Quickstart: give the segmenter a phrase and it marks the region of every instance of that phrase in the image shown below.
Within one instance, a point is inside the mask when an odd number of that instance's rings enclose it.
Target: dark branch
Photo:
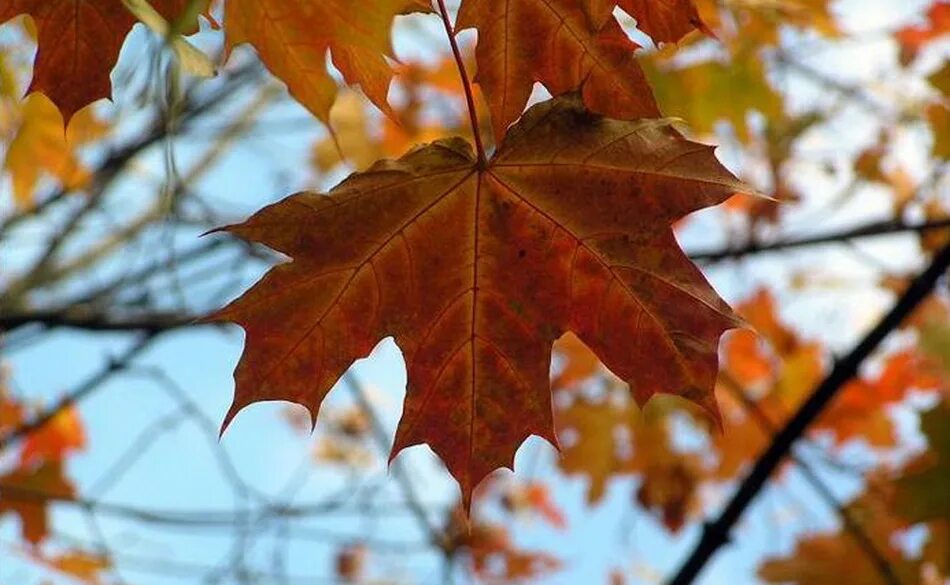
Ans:
[[[854,239],[904,233],[921,233],[950,228],[950,218],[934,221],[917,223],[889,220],[874,222],[843,231],[783,241],[762,244],[754,242],[741,247],[729,248],[717,250],[690,252],[689,257],[693,260],[699,262],[715,262],[730,259],[738,259],[746,256],[795,248],[842,242]]]
[[[816,493],[837,515],[846,531],[874,565],[887,585],[899,585],[899,581],[890,563],[877,547],[847,506],[843,505],[813,467],[806,460],[792,452],[789,456],[806,481]],[[746,393],[738,381],[725,374],[725,387],[742,403],[764,434],[770,437],[775,436],[776,426],[766,413]]]
[[[0,315],[0,331],[9,332],[28,325],[36,325],[46,328],[69,328],[99,332],[133,332],[158,333],[195,325],[199,316],[188,315],[176,313],[151,313],[140,316],[118,317],[95,312],[69,309],[29,312],[20,314]]]
[[[691,583],[721,546],[727,542],[732,528],[768,480],[771,475],[789,453],[792,446],[837,394],[844,384],[854,377],[863,362],[890,333],[896,329],[931,292],[950,264],[950,244],[934,256],[929,267],[913,281],[891,310],[857,346],[845,357],[836,363],[835,367],[775,437],[769,447],[760,457],[729,503],[714,522],[706,524],[700,541],[675,577],[670,581],[670,585],[685,585]]]

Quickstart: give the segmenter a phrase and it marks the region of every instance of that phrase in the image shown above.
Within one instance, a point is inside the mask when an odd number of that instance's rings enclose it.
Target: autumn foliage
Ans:
[[[624,507],[642,510],[672,535],[714,518],[675,583],[688,582],[742,526],[723,495],[765,480],[809,487],[837,522],[831,529],[799,532],[795,545],[757,559],[761,581],[821,585],[850,570],[858,584],[942,583],[950,573],[950,303],[944,275],[950,258],[950,194],[946,173],[950,139],[950,69],[945,56],[950,4],[941,0],[924,5],[916,19],[885,30],[894,65],[916,81],[905,99],[837,77],[796,58],[789,42],[860,42],[826,1],[594,0],[374,0],[358,3],[342,0],[0,0],[0,23],[22,43],[36,43],[31,68],[0,43],[0,130],[11,198],[0,232],[44,214],[73,192],[87,193],[72,216],[47,222],[68,231],[80,225],[141,152],[162,144],[167,175],[153,206],[114,236],[73,253],[56,234],[28,271],[0,273],[0,333],[36,323],[106,332],[140,332],[143,347],[168,330],[237,324],[245,333],[230,409],[209,423],[168,377],[154,376],[214,438],[255,402],[284,401],[304,407],[282,411],[301,442],[317,427],[310,456],[322,466],[358,475],[387,460],[430,547],[452,571],[458,558],[478,583],[517,583],[559,574],[570,565],[553,552],[523,547],[512,522],[527,519],[557,533],[570,532],[572,516],[552,481],[503,472],[532,435],[550,444],[555,481],[582,480],[584,510],[602,507],[624,485]],[[52,508],[60,501],[96,511],[68,472],[68,459],[91,446],[78,402],[127,364],[110,362],[101,375],[58,401],[31,404],[0,381],[0,518],[16,518],[22,558],[45,571],[99,584],[120,564],[102,551],[69,546],[50,550]],[[322,129],[308,150],[312,176],[343,178],[335,187],[300,190],[249,215],[218,214],[190,190],[283,90]],[[805,291],[846,289],[835,268],[758,265],[762,274],[721,280],[732,306],[710,284],[708,264],[845,241],[861,260],[874,255],[852,241],[881,235],[906,236],[916,264],[899,266],[873,258],[861,284],[889,301],[846,316],[809,314],[788,300]],[[177,278],[181,258],[175,252],[141,275],[70,289],[68,277],[94,267],[152,224],[183,227],[161,241],[172,249],[183,232],[192,243],[203,232],[195,257],[229,246],[268,268],[241,291],[229,280],[226,302],[190,302]],[[139,20],[161,39],[164,85],[144,91],[162,104],[151,122],[119,120],[98,100],[109,97],[122,45]],[[242,91],[258,63],[280,84],[261,91],[217,140],[189,171],[180,171],[173,143],[178,133]],[[391,337],[406,367],[405,398],[391,444],[375,398],[346,372]],[[459,496],[434,521],[399,465],[402,450],[427,444],[458,484]],[[368,583],[373,547],[354,538],[335,549],[332,570],[343,583]],[[862,218],[861,205],[885,212],[856,227],[812,234],[787,227],[805,209],[805,226],[844,207]],[[405,23],[424,23],[407,37],[420,44],[433,29],[440,34],[432,58],[401,58],[392,32]],[[866,136],[848,122],[852,107],[869,111],[877,126]],[[158,294],[133,287],[166,272],[176,278]],[[356,403],[342,408],[330,399],[339,385],[352,388]],[[838,148],[829,133],[850,142],[850,156],[806,154]],[[918,450],[907,447],[908,420],[919,421]],[[817,187],[842,189],[813,206]],[[809,413],[809,404],[823,391],[828,405]],[[611,583],[621,583],[634,571],[610,570]],[[271,506],[267,512],[292,518],[303,513]],[[899,542],[919,530],[917,551]],[[786,86],[774,70],[800,76]],[[113,144],[129,127],[142,134]]]

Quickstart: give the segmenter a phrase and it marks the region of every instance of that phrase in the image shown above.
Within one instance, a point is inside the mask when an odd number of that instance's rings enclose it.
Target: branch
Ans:
[[[431,543],[445,551],[445,536],[431,520],[426,510],[401,462],[397,460],[390,460],[390,467],[406,498],[408,507],[416,517],[420,525],[429,536]],[[354,396],[361,409],[367,416],[370,422],[374,437],[381,451],[385,455],[391,452],[391,447],[386,429],[377,414],[362,384],[351,371],[347,369],[343,377]]]
[[[193,530],[233,530],[248,520],[239,513],[227,510],[168,510],[146,508],[80,497],[74,497],[54,492],[0,483],[0,493],[5,499],[33,503],[54,503],[77,507],[87,511],[116,518],[161,526]],[[372,505],[361,504],[360,508],[346,507],[350,502],[349,498],[323,501],[315,504],[295,506],[263,506],[253,512],[261,518],[307,519],[326,516],[345,517],[351,515],[359,518],[369,512],[379,515],[403,516],[412,512],[401,509],[403,502],[384,502]],[[310,536],[309,540],[317,540],[317,528],[300,527],[294,530],[298,536]],[[341,540],[341,535],[327,535],[326,540]],[[406,543],[406,545],[422,547],[425,543]]]
[[[125,368],[133,358],[146,349],[157,338],[158,332],[150,332],[143,336],[133,345],[117,358],[110,359],[107,365],[57,402],[28,421],[0,435],[0,452],[27,435],[38,430],[71,405],[76,403],[87,397],[107,380],[118,372]]]
[[[834,368],[775,437],[771,445],[760,457],[729,503],[714,522],[706,524],[701,539],[675,577],[670,581],[670,585],[685,585],[691,583],[719,548],[727,542],[732,528],[781,462],[789,453],[794,442],[801,437],[810,424],[820,415],[844,384],[855,376],[861,364],[876,348],[931,292],[950,264],[950,245],[946,245],[934,256],[929,267],[915,279],[893,307],[864,339],[845,357],[836,363]]]
[[[66,308],[61,310],[36,311],[6,315],[0,315],[0,331],[11,332],[26,325],[38,325],[48,329],[61,327],[100,332],[133,332],[138,331],[153,334],[191,326],[203,325],[197,322],[200,316],[177,313],[151,313],[140,316],[115,317],[96,312],[91,312]]]
[[[877,569],[886,585],[899,585],[899,582],[890,563],[878,548],[849,509],[840,502],[829,487],[810,464],[795,453],[791,453],[790,457],[806,481],[824,502],[835,511],[845,529]],[[750,399],[739,382],[727,374],[722,376],[726,388],[742,403],[764,434],[771,436],[775,435],[776,425],[754,400]]]
[[[897,220],[887,220],[868,223],[860,226],[842,231],[819,235],[764,244],[753,242],[742,247],[726,248],[718,250],[699,251],[688,254],[691,259],[698,262],[714,262],[730,259],[738,259],[746,256],[795,248],[840,242],[859,238],[874,237],[902,233],[921,233],[950,228],[950,218],[926,222],[914,223]]]

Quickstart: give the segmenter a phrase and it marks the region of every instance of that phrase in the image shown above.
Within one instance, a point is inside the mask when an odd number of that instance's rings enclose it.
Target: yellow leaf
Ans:
[[[26,207],[31,203],[34,189],[44,170],[58,178],[63,185],[69,188],[79,187],[89,179],[88,173],[70,153],[63,128],[63,119],[57,108],[42,94],[34,93],[27,100],[23,108],[21,124],[7,151],[3,169],[11,174],[14,198],[18,206]]]

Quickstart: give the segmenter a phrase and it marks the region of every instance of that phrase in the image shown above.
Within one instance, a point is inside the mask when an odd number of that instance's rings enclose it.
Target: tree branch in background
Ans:
[[[763,244],[754,242],[741,247],[727,248],[705,251],[696,251],[688,254],[691,259],[698,262],[715,262],[731,259],[739,259],[749,256],[797,248],[842,242],[855,239],[906,233],[923,233],[945,229],[950,229],[950,218],[916,223],[897,220],[887,220],[868,223],[860,226],[841,231]]]
[[[728,540],[733,527],[779,465],[789,453],[793,445],[817,418],[845,384],[856,375],[862,363],[890,333],[894,331],[932,291],[950,264],[950,245],[946,245],[934,256],[928,268],[915,279],[893,307],[863,340],[846,356],[835,364],[834,368],[775,437],[769,447],[759,458],[728,504],[716,520],[705,525],[701,539],[669,585],[685,585],[693,582],[710,559]]]
[[[154,332],[148,332],[139,339],[129,348],[118,357],[110,359],[106,366],[68,393],[55,403],[26,422],[0,435],[0,453],[17,441],[39,429],[71,405],[79,402],[90,395],[96,390],[102,387],[104,382],[127,367],[134,358],[150,346],[160,333]]]
[[[876,568],[886,585],[900,585],[893,568],[846,506],[841,503],[824,481],[808,462],[795,453],[790,453],[790,457],[806,481],[829,508],[835,512],[847,532]],[[720,376],[724,379],[724,385],[733,396],[740,401],[766,436],[773,437],[776,431],[776,425],[768,416],[747,394],[739,382],[721,371]]]

